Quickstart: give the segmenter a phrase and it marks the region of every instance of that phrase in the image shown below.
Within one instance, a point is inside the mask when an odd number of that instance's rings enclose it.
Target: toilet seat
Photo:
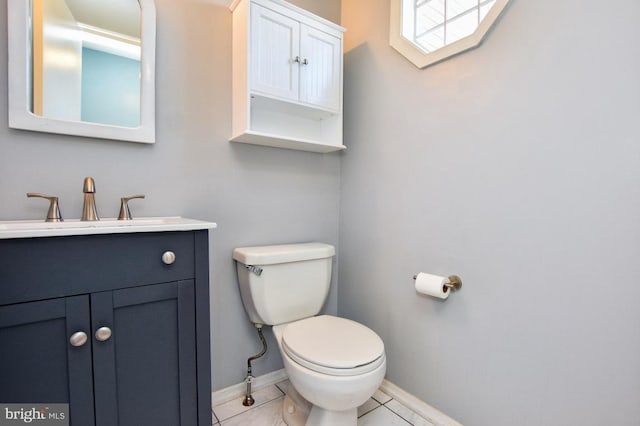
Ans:
[[[286,325],[282,333],[282,349],[295,362],[309,369],[320,373],[337,376],[351,376],[363,374],[374,370],[385,363],[384,344],[377,334],[365,326],[354,321],[328,315],[305,318]]]

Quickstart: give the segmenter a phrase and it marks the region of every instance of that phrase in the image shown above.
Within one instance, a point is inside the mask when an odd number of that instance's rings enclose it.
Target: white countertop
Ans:
[[[185,231],[212,229],[217,227],[217,223],[179,217],[144,217],[124,221],[111,218],[88,222],[77,219],[66,220],[61,222],[47,222],[34,220],[0,221],[0,239],[8,239],[63,236],[127,233],[152,232]]]

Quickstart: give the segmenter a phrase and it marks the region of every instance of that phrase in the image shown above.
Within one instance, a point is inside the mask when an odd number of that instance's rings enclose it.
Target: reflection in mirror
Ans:
[[[140,125],[140,8],[136,0],[32,0],[33,33],[33,71],[32,112],[40,116],[64,120],[91,122],[131,127]]]
[[[155,142],[155,7],[152,0],[8,0],[9,52],[9,124],[12,128],[150,143]]]

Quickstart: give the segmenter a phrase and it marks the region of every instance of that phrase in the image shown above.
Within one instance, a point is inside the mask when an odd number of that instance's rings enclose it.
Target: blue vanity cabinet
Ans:
[[[202,426],[211,424],[208,265],[208,230],[122,234],[0,240],[0,391],[0,403],[69,403],[71,426]],[[175,253],[175,262],[166,265],[161,259],[166,251]],[[86,343],[81,341],[76,333],[86,333]]]

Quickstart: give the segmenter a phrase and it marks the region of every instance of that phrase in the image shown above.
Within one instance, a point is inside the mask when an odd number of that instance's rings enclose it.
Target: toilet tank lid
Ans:
[[[236,248],[233,252],[233,259],[244,264],[251,265],[266,265],[293,262],[327,258],[335,255],[335,249],[332,245],[321,243],[303,243],[299,244],[275,245]]]

